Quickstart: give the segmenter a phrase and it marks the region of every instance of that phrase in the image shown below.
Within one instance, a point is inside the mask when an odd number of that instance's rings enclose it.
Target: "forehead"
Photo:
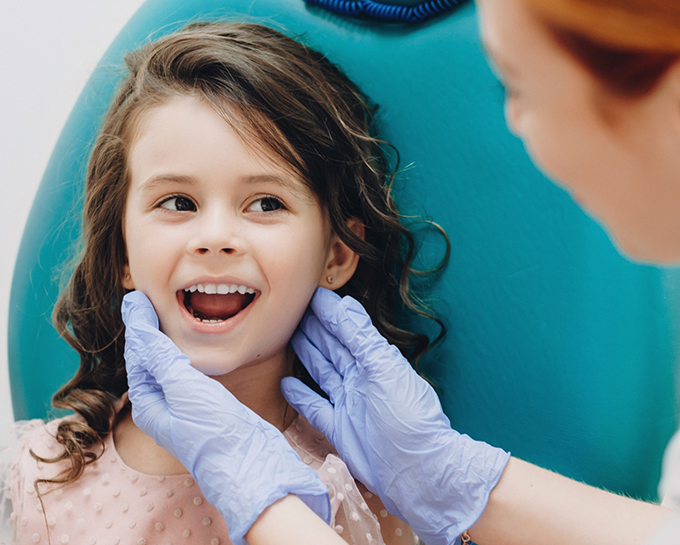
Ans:
[[[546,30],[529,8],[522,0],[477,0],[478,8],[480,32],[486,50],[494,62],[505,72],[519,71],[525,67],[535,66],[535,62],[541,62],[546,55],[553,52],[554,44]]]
[[[227,104],[215,105],[199,97],[179,95],[142,110],[136,120],[129,142],[129,164],[133,167],[141,155],[172,161],[176,158],[172,151],[174,147],[179,151],[194,151],[199,155],[224,155],[232,150],[248,159],[254,165],[262,168],[288,172],[295,176],[294,168],[273,150],[277,145],[272,145],[271,140],[260,137],[261,125],[274,125],[271,121],[259,119],[264,117],[255,113],[248,118]],[[283,137],[270,131],[270,135],[278,140]]]
[[[129,148],[128,163],[132,186],[136,188],[160,180],[219,180],[266,181],[276,182],[281,186],[303,198],[313,198],[313,192],[290,164],[285,161],[268,146],[261,144],[251,133],[235,128],[236,121],[229,111],[219,111],[206,101],[193,97],[179,96],[150,108],[141,115]]]

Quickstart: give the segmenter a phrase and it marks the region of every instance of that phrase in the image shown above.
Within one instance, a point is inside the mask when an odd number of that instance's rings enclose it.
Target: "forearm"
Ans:
[[[653,528],[671,512],[657,505],[634,500],[585,485],[517,459],[511,458],[498,484],[491,493],[488,504],[480,519],[469,531],[472,540],[480,545],[544,545],[548,537],[552,545],[572,545],[576,543],[589,543],[595,545],[641,545]]]
[[[288,495],[270,506],[260,516],[245,537],[249,545],[347,545],[343,539],[296,496]]]

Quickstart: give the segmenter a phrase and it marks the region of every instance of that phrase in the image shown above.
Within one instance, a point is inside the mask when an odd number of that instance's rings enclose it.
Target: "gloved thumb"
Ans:
[[[334,423],[333,406],[325,399],[312,390],[298,379],[293,377],[284,377],[281,382],[281,390],[288,403],[310,423],[315,428],[319,431],[332,443],[332,438],[334,434]]]
[[[125,295],[121,307],[121,313],[124,324],[128,327],[144,324],[149,325],[156,329],[159,329],[159,321],[153,306],[148,298],[142,292],[135,290]]]

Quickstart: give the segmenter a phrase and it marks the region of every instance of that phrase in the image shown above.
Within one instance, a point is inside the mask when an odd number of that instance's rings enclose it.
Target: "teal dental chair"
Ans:
[[[503,91],[487,66],[478,35],[474,4],[468,3],[412,25],[339,14],[296,0],[147,0],[114,41],[81,95],[58,141],[29,216],[14,274],[9,316],[9,356],[13,407],[17,419],[47,417],[52,394],[75,373],[77,356],[55,333],[49,317],[78,237],[86,156],[122,73],[123,55],[151,37],[171,32],[191,21],[207,19],[245,19],[274,26],[327,53],[380,107],[378,118],[382,136],[400,150],[402,170],[398,178],[398,200],[405,214],[426,214],[445,228],[452,242],[451,260],[435,287],[433,300],[450,327],[445,341],[430,356],[423,368],[436,384],[444,407],[456,429],[511,451],[516,456],[598,486],[651,500],[655,497],[663,449],[676,426],[675,376],[680,308],[679,278],[676,272],[631,264],[618,255],[604,232],[559,189],[546,181],[530,162],[519,141],[508,132],[503,118]],[[435,263],[440,246],[430,237],[422,246],[426,262]]]

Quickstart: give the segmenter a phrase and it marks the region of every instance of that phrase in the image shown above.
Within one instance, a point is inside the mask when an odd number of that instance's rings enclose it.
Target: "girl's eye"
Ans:
[[[248,211],[255,212],[271,212],[286,209],[282,201],[275,197],[271,196],[268,196],[257,199],[248,206]]]
[[[191,199],[181,196],[176,196],[169,198],[161,203],[160,206],[165,209],[175,211],[196,211],[196,206]]]

